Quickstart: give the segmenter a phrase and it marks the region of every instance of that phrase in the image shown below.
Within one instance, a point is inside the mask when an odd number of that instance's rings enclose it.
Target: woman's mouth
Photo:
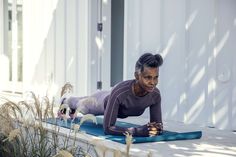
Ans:
[[[147,87],[147,90],[148,92],[152,92],[154,89],[154,87]]]

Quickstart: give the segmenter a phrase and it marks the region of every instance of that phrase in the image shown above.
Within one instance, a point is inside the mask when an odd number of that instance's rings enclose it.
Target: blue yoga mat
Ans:
[[[201,131],[187,132],[178,132],[166,131],[165,129],[161,135],[150,137],[133,137],[133,143],[139,143],[152,142],[165,141],[184,140],[197,139],[201,138],[202,134],[202,132]],[[125,144],[125,136],[119,136],[109,135],[105,135],[103,131],[103,127],[102,125],[103,119],[100,117],[96,117],[97,119],[98,124],[94,124],[93,122],[87,121],[83,123],[80,127],[81,132],[82,131],[84,131],[88,134],[92,135],[106,139],[114,141]],[[71,123],[73,123],[79,124],[80,120],[80,118],[74,118],[76,119],[72,122],[71,119],[68,119],[66,123],[64,120],[50,118],[46,120],[46,122],[52,124],[67,128],[71,128]],[[117,121],[116,124],[117,125],[123,127],[136,127],[140,125],[130,124],[132,123],[130,123]]]

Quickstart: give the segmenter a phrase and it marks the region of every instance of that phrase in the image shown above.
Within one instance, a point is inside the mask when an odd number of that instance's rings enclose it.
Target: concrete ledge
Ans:
[[[166,130],[182,132],[201,130],[203,133],[202,139],[192,140],[187,140],[162,142],[158,142],[137,144],[132,144],[130,152],[130,156],[139,157],[150,157],[148,156],[157,157],[169,157],[167,156],[176,157],[185,157],[189,156],[194,157],[200,156],[211,157],[209,156],[216,157],[231,157],[236,156],[236,133],[234,132],[218,130],[214,128],[210,128],[202,127],[195,125],[188,125],[178,122],[168,121],[163,123]],[[77,134],[77,138],[83,141],[96,145],[105,146],[107,149],[105,155],[110,157],[114,155],[114,151],[120,151],[124,154],[121,156],[125,156],[126,149],[126,145],[115,142],[109,140],[105,140],[98,137],[93,136],[83,133]],[[139,118],[129,118],[121,121],[131,122],[138,124],[144,124],[149,120],[144,118]],[[69,133],[69,129],[61,128],[59,132],[63,135],[67,135]],[[103,157],[103,150],[96,149],[98,155]],[[50,129],[53,125],[47,124],[46,127]]]

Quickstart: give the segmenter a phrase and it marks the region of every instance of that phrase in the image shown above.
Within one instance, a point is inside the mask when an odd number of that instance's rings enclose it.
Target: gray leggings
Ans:
[[[82,114],[86,114],[103,115],[104,113],[104,100],[110,93],[110,91],[106,91],[100,90],[90,96],[80,97],[74,97],[72,96],[66,99],[64,102],[70,106],[68,107],[72,110],[76,110],[78,109]]]

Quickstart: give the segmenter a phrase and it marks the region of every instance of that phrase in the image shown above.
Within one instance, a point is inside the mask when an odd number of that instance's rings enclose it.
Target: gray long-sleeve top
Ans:
[[[150,122],[153,122],[162,123],[161,108],[161,99],[160,92],[156,87],[153,92],[151,92],[146,95],[141,97],[135,96],[133,92],[132,91],[132,84],[136,81],[134,80],[129,80],[120,83],[115,86],[112,90],[110,94],[105,98],[104,103],[105,110],[104,117],[103,125],[105,134],[120,135],[124,135],[122,134],[126,131],[130,132],[133,136],[149,136],[148,128],[147,125],[145,125],[135,128],[124,128],[117,126],[115,126],[116,120],[118,118],[125,118],[129,116],[140,116],[144,112],[146,108],[150,107]]]

